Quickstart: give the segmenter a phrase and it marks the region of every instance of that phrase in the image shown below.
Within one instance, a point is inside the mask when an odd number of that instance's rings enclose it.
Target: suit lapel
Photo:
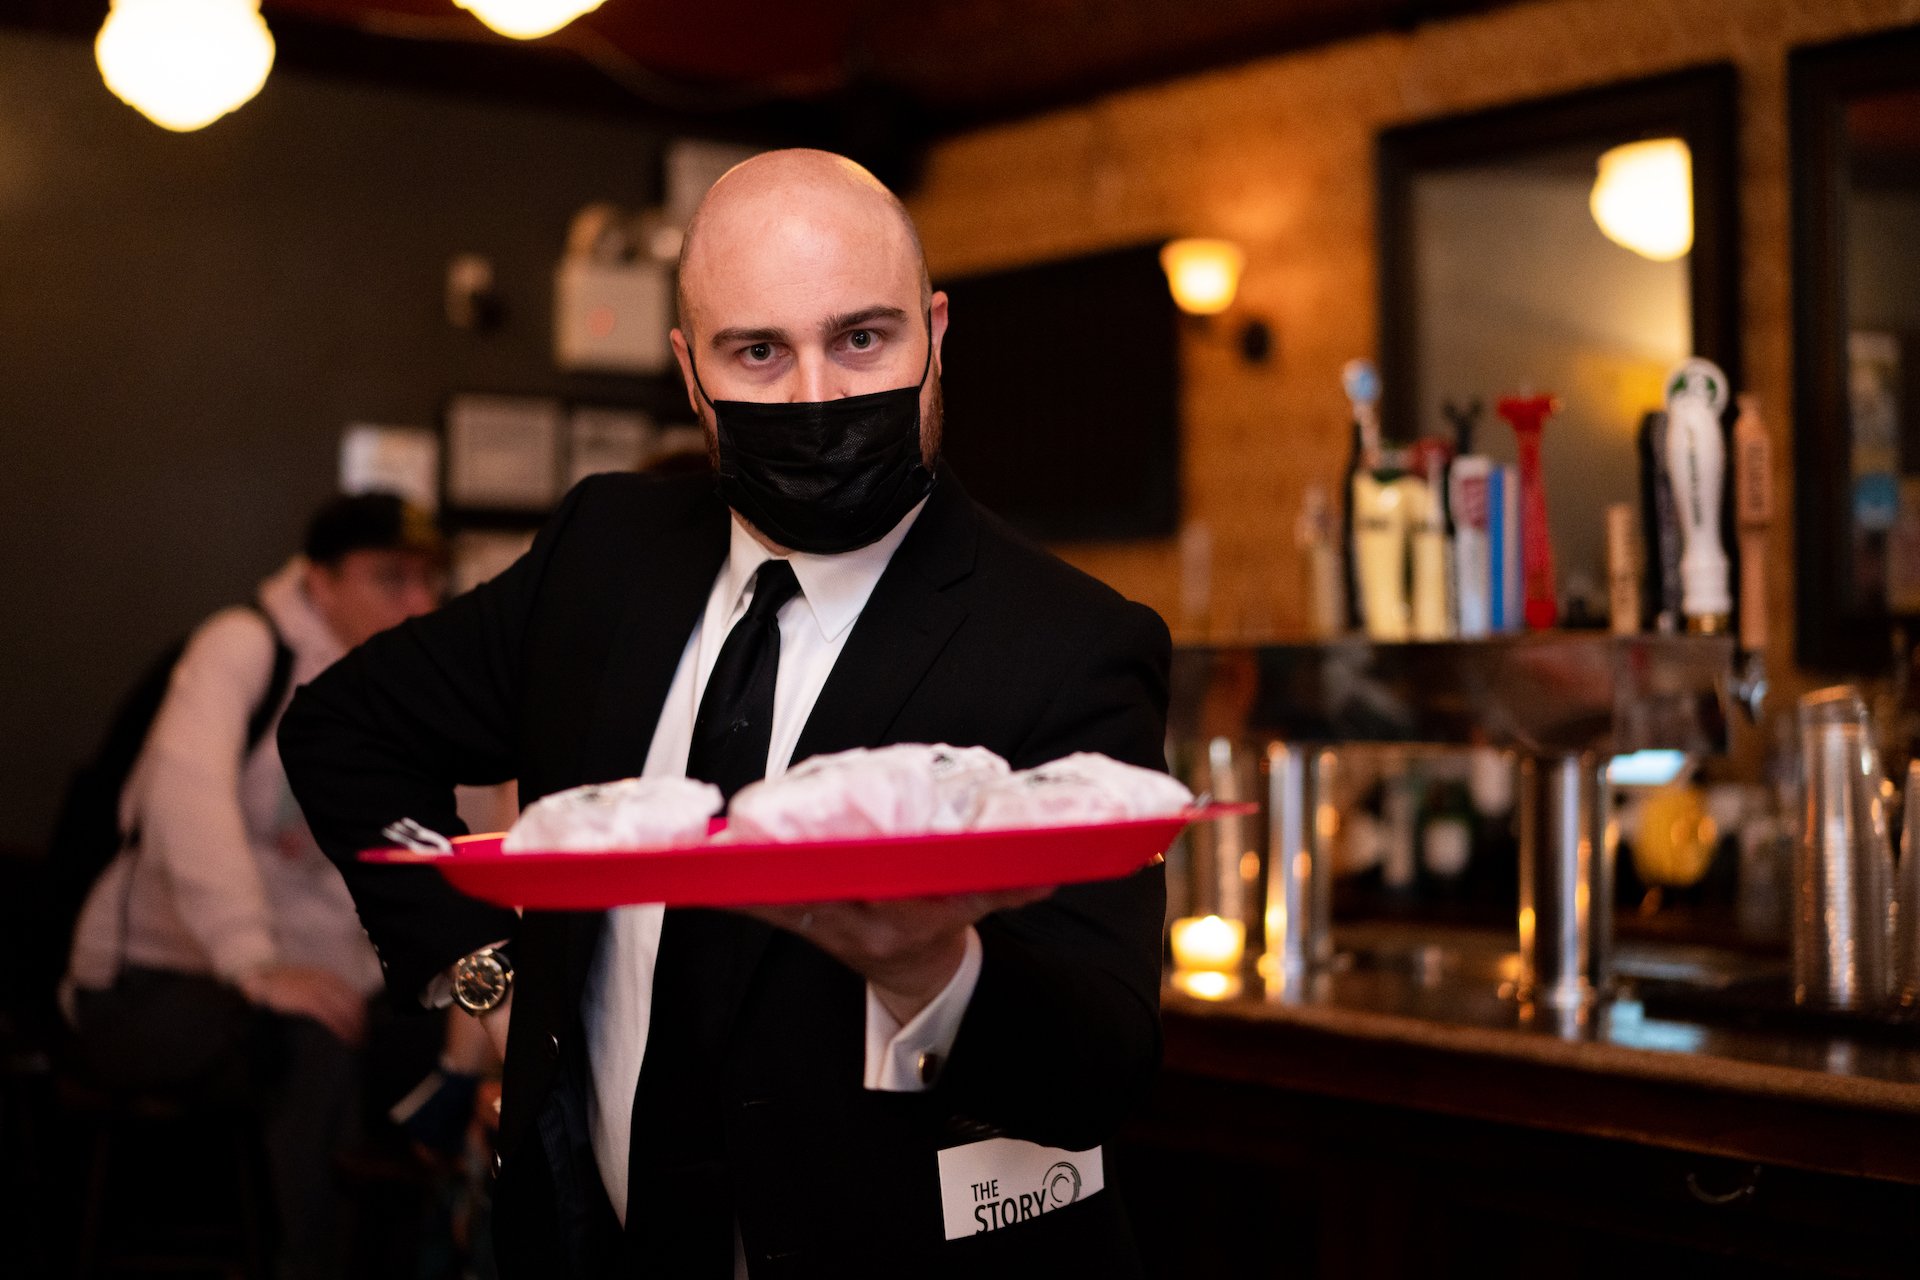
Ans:
[[[869,598],[816,702],[795,748],[794,763],[814,755],[879,744],[966,614],[966,609],[941,592],[973,568],[976,517],[969,500],[943,466],[934,492]]]

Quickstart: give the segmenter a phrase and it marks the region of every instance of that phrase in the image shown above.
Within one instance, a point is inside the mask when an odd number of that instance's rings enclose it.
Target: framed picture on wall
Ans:
[[[558,499],[564,411],[559,400],[543,397],[466,394],[451,398],[446,412],[446,501],[450,507],[483,510],[538,512],[550,508]]]
[[[654,453],[658,433],[651,418],[639,410],[580,405],[572,408],[568,424],[567,473],[566,488],[589,476],[605,472],[634,471],[645,465]]]
[[[341,493],[392,492],[430,511],[438,509],[441,466],[441,437],[430,428],[387,426],[353,422],[344,429],[340,448],[339,485]]]

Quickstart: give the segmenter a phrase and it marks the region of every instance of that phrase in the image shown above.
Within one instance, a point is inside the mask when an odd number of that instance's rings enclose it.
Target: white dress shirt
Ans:
[[[632,1106],[648,1036],[653,980],[665,909],[642,904],[611,911],[582,1000],[590,1067],[589,1121],[596,1163],[616,1214],[625,1222]],[[778,613],[781,641],[767,777],[784,773],[812,708],[873,589],[925,502],[878,542],[839,555],[791,554],[790,561],[801,589]],[[754,573],[771,555],[734,519],[729,552],[680,659],[650,745],[642,776],[684,776],[699,702],[728,632],[749,604]],[[979,975],[982,952],[977,934],[969,930],[965,960],[940,995],[902,1028],[868,988],[864,1087],[913,1092],[924,1088],[918,1068],[922,1053],[948,1054]]]

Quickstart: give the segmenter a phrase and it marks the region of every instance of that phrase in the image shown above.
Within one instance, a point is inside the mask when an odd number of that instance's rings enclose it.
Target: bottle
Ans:
[[[1637,438],[1640,469],[1645,585],[1643,601],[1648,629],[1663,633],[1675,632],[1680,624],[1681,596],[1679,582],[1680,533],[1666,461],[1668,418],[1664,411],[1651,411],[1644,416]]]
[[[1454,634],[1454,613],[1452,597],[1451,543],[1447,531],[1446,496],[1447,447],[1441,442],[1422,440],[1414,455],[1419,461],[1417,507],[1410,505],[1412,576],[1410,613],[1412,639],[1428,641],[1444,640]]]
[[[1642,619],[1639,553],[1635,542],[1634,511],[1630,503],[1613,503],[1606,508],[1606,543],[1609,586],[1609,613],[1611,634],[1630,637],[1639,633]]]
[[[1457,602],[1458,634],[1465,639],[1488,636],[1495,628],[1492,597],[1495,568],[1490,537],[1494,464],[1484,456],[1470,455],[1456,458],[1449,472],[1449,503],[1453,519],[1454,592]]]
[[[1309,634],[1318,639],[1335,639],[1344,632],[1347,613],[1341,557],[1335,541],[1333,512],[1324,488],[1316,484],[1306,488],[1295,530],[1295,544],[1301,559],[1303,587],[1307,604]]]
[[[1342,499],[1341,550],[1345,568],[1345,593],[1348,627],[1356,631],[1362,627],[1363,617],[1355,536],[1355,489],[1360,475],[1379,467],[1381,446],[1377,407],[1380,392],[1378,376],[1371,362],[1355,358],[1342,367],[1342,384],[1350,404],[1350,448],[1348,464],[1342,479]]]

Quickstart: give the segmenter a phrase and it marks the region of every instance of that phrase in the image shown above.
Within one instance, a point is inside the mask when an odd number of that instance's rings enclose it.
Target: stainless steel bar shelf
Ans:
[[[1223,913],[1248,919],[1241,868],[1258,845],[1266,850],[1263,915],[1247,923],[1264,938],[1269,968],[1302,977],[1325,966],[1331,954],[1326,911],[1337,817],[1328,798],[1339,747],[1363,744],[1496,748],[1516,753],[1521,783],[1520,999],[1556,1008],[1580,1008],[1610,986],[1614,839],[1603,772],[1612,755],[1664,748],[1705,756],[1727,748],[1735,651],[1727,637],[1640,636],[1567,631],[1450,642],[1381,644],[1360,636],[1322,643],[1181,647],[1173,659],[1170,739],[1193,784],[1223,799],[1259,798],[1265,832],[1239,827],[1199,836],[1190,852]]]
[[[1174,655],[1170,731],[1176,740],[1243,734],[1307,743],[1398,743],[1443,746],[1486,745],[1541,756],[1673,748],[1706,755],[1726,749],[1734,649],[1728,637],[1664,636],[1615,637],[1603,632],[1554,631],[1463,641],[1385,644],[1359,636],[1321,643],[1180,647]]]

